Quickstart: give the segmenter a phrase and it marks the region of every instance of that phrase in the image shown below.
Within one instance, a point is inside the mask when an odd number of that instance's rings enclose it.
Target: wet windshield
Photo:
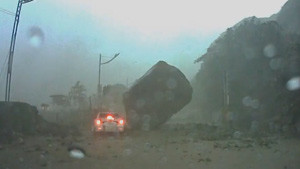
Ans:
[[[300,168],[300,104],[300,0],[229,0],[225,1],[211,0],[105,0],[0,0],[0,169],[29,169],[52,168],[72,169],[93,168],[168,169],[187,168],[191,169],[234,168],[295,169]]]

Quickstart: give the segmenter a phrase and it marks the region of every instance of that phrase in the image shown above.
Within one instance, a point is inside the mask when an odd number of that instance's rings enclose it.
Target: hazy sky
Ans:
[[[266,17],[278,12],[286,0],[204,0],[153,0],[149,1],[137,0],[37,0],[23,5],[21,16],[15,53],[12,83],[12,100],[25,101],[35,105],[44,102],[49,102],[49,94],[67,94],[70,88],[78,79],[86,86],[88,95],[96,92],[99,52],[106,56],[103,60],[107,60],[116,53],[121,52],[120,56],[109,64],[102,67],[102,84],[108,84],[120,83],[125,84],[131,83],[142,75],[154,64],[160,60],[164,60],[182,70],[189,80],[198,72],[199,65],[192,63],[196,58],[204,53],[212,41],[228,28],[232,26],[244,18],[249,16]],[[0,72],[8,53],[11,33],[14,17],[0,12]],[[18,0],[0,0],[0,8],[15,12]],[[44,39],[43,43],[38,43],[39,39],[30,37],[30,31],[34,27],[38,27],[43,31]],[[5,78],[5,72],[0,75],[0,100],[4,100]]]

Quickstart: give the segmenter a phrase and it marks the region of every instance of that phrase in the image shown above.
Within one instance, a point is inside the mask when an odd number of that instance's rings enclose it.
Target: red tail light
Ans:
[[[119,120],[119,124],[123,125],[124,124],[124,120],[120,119],[122,120]]]
[[[96,118],[95,123],[96,125],[100,125],[101,124],[101,120],[97,119]]]
[[[108,115],[107,118],[107,120],[114,120],[114,117],[112,115]]]

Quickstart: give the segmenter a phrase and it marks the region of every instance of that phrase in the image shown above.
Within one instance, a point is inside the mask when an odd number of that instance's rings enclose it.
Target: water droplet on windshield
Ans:
[[[35,36],[31,37],[29,41],[32,46],[37,48],[38,47],[41,45],[42,41],[40,37],[38,36]]]
[[[85,157],[85,153],[83,149],[78,147],[72,147],[68,149],[70,157],[77,158],[77,159],[81,159]]]
[[[287,82],[287,86],[286,84],[288,90],[296,90],[300,89],[300,77],[295,77],[291,79]]]
[[[175,79],[171,78],[169,78],[166,82],[166,86],[170,89],[175,89],[177,87],[177,83]]]
[[[233,134],[233,138],[236,139],[240,139],[242,135],[243,134],[239,131],[235,131]]]
[[[271,69],[276,70],[280,68],[282,63],[282,59],[278,58],[274,59],[272,59],[269,64],[271,68]]]
[[[276,54],[276,49],[274,45],[272,44],[270,44],[266,46],[265,47],[263,51],[264,55],[267,57],[271,58],[275,56]]]
[[[29,41],[30,45],[37,48],[40,47],[44,40],[44,34],[41,28],[37,27],[38,26],[34,26],[30,28],[28,32]]]
[[[247,96],[243,98],[242,101],[243,105],[246,106],[251,106],[252,102],[252,101],[251,97]]]
[[[260,105],[258,100],[257,99],[253,99],[251,102],[251,106],[254,110],[255,109],[259,108],[259,104]]]

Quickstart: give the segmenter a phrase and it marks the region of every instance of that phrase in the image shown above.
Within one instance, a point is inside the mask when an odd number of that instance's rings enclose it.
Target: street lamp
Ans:
[[[120,53],[116,53],[118,54],[115,54],[113,58],[105,62],[102,62],[102,56],[100,53],[99,62],[99,66],[98,81],[97,91],[98,93],[98,108],[100,108],[99,103],[100,103],[100,99],[102,91],[101,82],[100,84],[101,80],[101,65],[107,64],[114,60]]]
[[[19,22],[20,15],[21,11],[22,5],[30,2],[34,0],[19,0],[18,3],[16,11],[15,17],[12,34],[11,39],[9,54],[8,62],[8,66],[6,82],[5,100],[7,102],[11,101],[10,100],[10,97],[11,81],[12,70],[13,58],[17,33]]]

